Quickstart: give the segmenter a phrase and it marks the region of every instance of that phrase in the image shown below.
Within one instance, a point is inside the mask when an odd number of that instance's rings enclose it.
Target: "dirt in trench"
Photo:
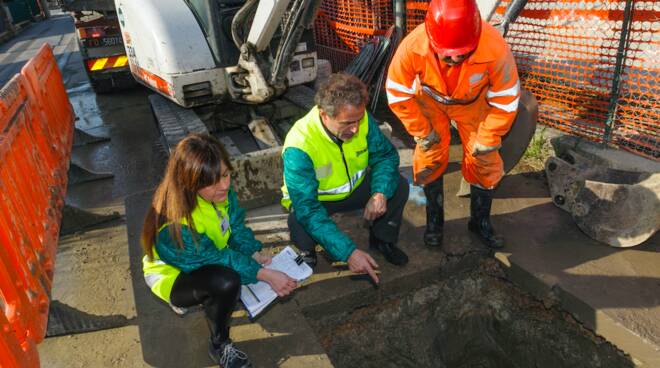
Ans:
[[[585,328],[566,313],[553,306],[547,307],[506,280],[500,265],[495,260],[482,258],[473,269],[459,274],[440,276],[422,288],[410,293],[393,298],[382,304],[367,306],[340,315],[310,316],[309,320],[335,367],[472,367],[487,368],[536,367],[540,368],[579,367],[634,367],[631,359],[606,341]]]

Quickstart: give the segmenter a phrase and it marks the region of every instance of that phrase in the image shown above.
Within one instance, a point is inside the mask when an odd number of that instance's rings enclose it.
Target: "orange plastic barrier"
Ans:
[[[31,59],[15,77],[0,90],[0,326],[2,337],[0,343],[0,367],[39,367],[39,361],[35,345],[42,341],[46,330],[50,291],[53,279],[54,261],[67,182],[67,172],[73,137],[74,115],[72,107],[68,99],[56,61],[49,46],[44,45],[36,56]]]

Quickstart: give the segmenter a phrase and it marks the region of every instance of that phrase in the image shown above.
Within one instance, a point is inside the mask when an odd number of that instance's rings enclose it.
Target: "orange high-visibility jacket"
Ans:
[[[402,42],[398,48],[389,67],[386,88],[389,105],[402,122],[410,134],[416,137],[425,137],[431,132],[432,126],[427,117],[421,112],[415,96],[421,93],[423,85],[433,91],[444,104],[469,104],[484,97],[490,106],[490,110],[479,126],[476,139],[480,143],[487,146],[498,146],[501,142],[501,137],[507,133],[516,115],[520,94],[520,87],[516,65],[510,49],[498,31],[486,21],[482,21],[482,30],[477,48],[473,54],[463,62],[458,84],[452,95],[448,95],[445,82],[440,75],[437,58],[430,46],[423,22],[414,29]],[[480,119],[483,113],[475,110],[475,119]]]

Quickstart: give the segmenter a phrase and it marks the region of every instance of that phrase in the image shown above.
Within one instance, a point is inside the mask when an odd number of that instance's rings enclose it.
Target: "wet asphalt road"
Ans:
[[[15,38],[0,46],[0,83],[5,84],[14,74],[19,73],[21,68],[29,58],[35,55],[44,43],[48,43],[52,48],[60,68],[69,97],[77,116],[76,127],[89,134],[107,136],[111,138],[110,142],[100,143],[74,148],[71,162],[78,163],[91,170],[99,172],[110,172],[114,174],[114,179],[69,186],[67,202],[84,207],[99,207],[121,200],[128,195],[153,188],[163,170],[164,158],[160,152],[158,136],[151,115],[147,98],[149,92],[141,87],[106,95],[96,95],[89,84],[79,52],[74,30],[73,20],[69,15],[55,11],[49,20],[33,23],[19,33]]]

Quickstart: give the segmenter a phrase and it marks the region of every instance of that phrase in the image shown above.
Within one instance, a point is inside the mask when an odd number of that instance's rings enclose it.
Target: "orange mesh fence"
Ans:
[[[660,1],[590,0],[529,0],[519,17],[511,26],[506,38],[516,57],[523,86],[534,93],[539,102],[539,119],[541,123],[598,142],[606,142],[654,159],[660,158],[660,82]],[[359,40],[381,32],[393,23],[392,2],[349,2],[338,0],[325,0],[316,23],[316,34],[320,56],[331,60],[335,70],[344,68],[356,54]],[[430,0],[406,1],[406,32],[410,32],[423,21]],[[510,2],[505,0],[501,4],[492,22],[497,22]]]
[[[516,57],[523,86],[535,94],[539,102],[539,118],[541,123],[595,141],[615,144],[622,148],[656,159],[660,156],[660,105],[658,105],[660,68],[658,48],[660,21],[660,1],[634,1],[630,11],[626,13],[626,1],[567,0],[563,1],[530,0],[516,21],[511,26],[506,38]],[[502,2],[497,14],[503,14],[508,2]],[[622,30],[624,40],[621,50]],[[626,14],[631,14],[627,22]]]
[[[660,1],[648,1],[644,2],[635,2],[632,14],[632,19],[622,74],[620,92],[611,129],[611,142],[626,149],[637,152],[656,159],[660,158],[660,5]]]
[[[406,33],[412,32],[411,31],[420,24],[424,22],[425,17],[428,7],[430,0],[426,1],[422,0],[420,1],[406,1],[405,8],[406,6]]]
[[[16,76],[0,90],[0,205],[0,325],[2,332],[0,366],[38,367],[39,363],[35,345],[44,339],[48,313],[50,289],[52,285],[54,261],[67,179],[67,171],[73,136],[73,126],[74,116],[54,57],[49,47],[45,45],[38,54],[27,63],[20,74]],[[12,355],[5,355],[4,351],[10,351]]]
[[[377,35],[384,35],[387,30],[393,23],[392,0],[324,0],[321,4],[315,23],[315,35],[319,57],[331,60],[334,71],[343,70],[351,61],[360,49],[361,41]]]

